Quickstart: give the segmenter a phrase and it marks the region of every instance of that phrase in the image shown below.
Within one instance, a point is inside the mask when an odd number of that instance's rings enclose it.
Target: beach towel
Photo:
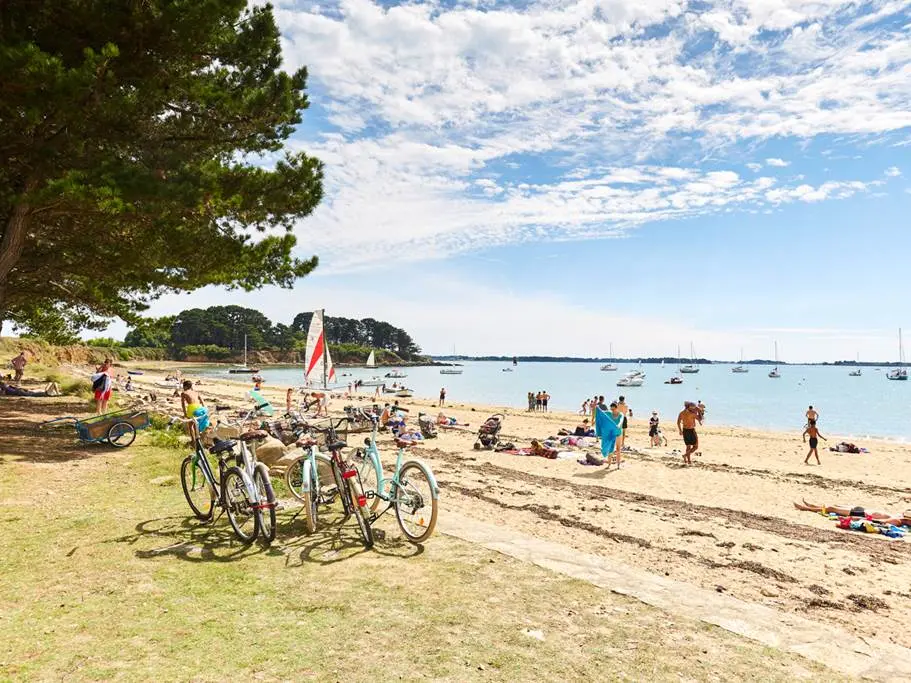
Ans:
[[[596,407],[596,416],[595,420],[596,432],[601,439],[601,450],[603,457],[607,457],[615,450],[616,440],[621,435],[621,430],[618,424],[610,413],[603,410],[599,407]],[[618,414],[618,420],[622,420],[622,415]]]

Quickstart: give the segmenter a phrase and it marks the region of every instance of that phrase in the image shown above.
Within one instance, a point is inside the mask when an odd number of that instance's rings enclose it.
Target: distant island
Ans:
[[[616,358],[604,357],[538,356],[515,356],[517,362],[594,363],[658,364],[679,365],[687,364],[704,365],[776,365],[784,366],[791,365],[861,367],[899,367],[904,365],[896,361],[879,362],[861,362],[850,360],[827,362],[790,363],[768,359],[758,359],[738,361],[726,361],[701,358],[651,357]],[[477,356],[455,355],[430,355],[435,362],[484,361],[505,362],[512,363],[514,356]]]

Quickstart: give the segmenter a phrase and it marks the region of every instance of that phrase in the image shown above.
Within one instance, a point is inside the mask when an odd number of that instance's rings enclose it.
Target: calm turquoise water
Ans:
[[[781,379],[768,379],[769,366],[751,366],[749,374],[733,374],[729,365],[702,366],[697,375],[684,375],[684,385],[664,385],[676,369],[670,366],[621,364],[617,372],[601,372],[597,363],[522,363],[510,373],[501,371],[508,364],[497,362],[464,362],[462,375],[440,375],[438,367],[417,367],[404,369],[408,376],[403,380],[386,380],[403,382],[420,397],[436,397],[441,387],[446,387],[449,402],[481,403],[519,408],[527,406],[526,392],[544,390],[551,395],[551,407],[560,410],[578,410],[585,397],[600,393],[611,399],[624,394],[636,417],[648,417],[652,409],[659,411],[664,422],[674,422],[684,400],[701,400],[708,406],[707,423],[782,430],[802,430],[807,407],[811,404],[819,411],[821,433],[860,438],[878,436],[911,441],[911,382],[886,381],[885,372],[863,367],[863,377],[850,377],[848,368],[809,366],[781,366]],[[269,386],[301,386],[303,373],[300,368],[266,368],[261,373]],[[648,375],[643,387],[618,388],[615,383],[624,373],[639,367]],[[351,375],[338,378],[340,382],[384,374],[390,369],[339,368],[337,372]],[[239,378],[210,368],[199,374]]]

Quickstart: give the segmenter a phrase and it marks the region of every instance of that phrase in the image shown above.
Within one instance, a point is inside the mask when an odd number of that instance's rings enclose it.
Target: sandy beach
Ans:
[[[689,583],[788,612],[795,612],[824,625],[839,625],[862,637],[911,646],[911,636],[904,626],[911,621],[911,588],[908,581],[911,546],[908,541],[837,529],[834,522],[818,514],[795,510],[791,502],[803,500],[899,513],[911,507],[911,446],[889,441],[863,441],[869,453],[858,455],[838,454],[822,449],[842,439],[825,431],[824,415],[819,425],[830,441],[821,443],[822,466],[802,464],[807,448],[801,441],[802,415],[795,415],[795,430],[790,433],[763,432],[711,424],[711,404],[700,435],[702,456],[690,467],[683,467],[680,455],[683,445],[673,425],[676,415],[661,416],[668,447],[648,448],[647,414],[632,419],[627,444],[633,448],[622,469],[582,466],[573,459],[552,460],[473,450],[477,425],[495,411],[506,415],[502,436],[520,447],[576,425],[580,416],[567,413],[534,414],[510,408],[469,404],[456,399],[444,412],[471,426],[463,431],[441,431],[440,436],[412,449],[433,466],[442,488],[442,514],[454,511]],[[155,389],[162,412],[178,413],[180,402],[157,384],[176,363],[136,363],[146,374],[132,378],[140,393]],[[211,403],[242,405],[249,378],[216,380],[206,377],[198,390]],[[400,399],[414,422],[419,411],[438,413],[435,399]],[[373,393],[364,392],[360,398],[333,398],[329,411],[338,416],[346,404],[373,403]],[[266,386],[263,393],[278,406],[284,406],[286,387]],[[380,450],[391,458],[395,450],[389,435],[381,437]],[[87,367],[73,370],[85,375]]]

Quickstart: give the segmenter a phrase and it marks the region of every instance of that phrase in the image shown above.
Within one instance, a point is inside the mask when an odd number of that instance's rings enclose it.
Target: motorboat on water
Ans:
[[[636,387],[644,385],[645,373],[639,370],[635,370],[626,374],[618,380],[616,385],[622,387]]]
[[[665,381],[665,384],[676,385],[683,384],[683,378],[678,376],[674,376],[669,379]]]
[[[511,367],[507,367],[500,370],[503,372],[513,372],[513,370]]]
[[[854,377],[858,377],[862,376],[862,373],[860,369],[858,369],[849,373],[849,376]]]
[[[385,374],[384,378],[397,379],[406,378],[407,374],[400,370],[394,370]]]
[[[440,375],[461,375],[463,372],[463,370],[458,368],[444,368],[440,370]]]
[[[360,381],[359,386],[370,386],[374,387],[378,386],[382,386],[386,384],[386,382],[384,379],[377,376],[375,376],[368,380],[364,380]]]

